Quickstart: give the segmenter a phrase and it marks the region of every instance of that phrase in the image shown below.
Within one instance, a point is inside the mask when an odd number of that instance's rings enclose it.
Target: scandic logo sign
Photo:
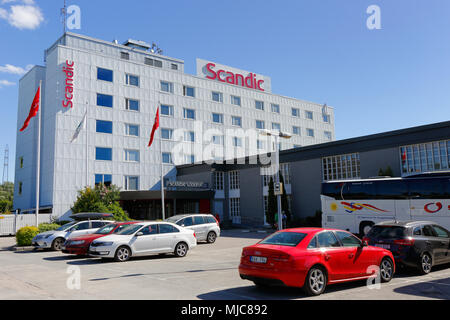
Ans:
[[[238,85],[252,89],[256,89],[261,91],[265,91],[261,86],[264,82],[264,80],[257,80],[255,74],[251,73],[246,77],[241,74],[236,74],[232,72],[224,70],[218,70],[217,72],[212,69],[216,66],[214,63],[207,63],[206,68],[210,74],[206,78],[213,80],[217,79],[218,81],[234,85]]]
[[[72,103],[74,88],[73,89],[74,83],[73,84],[74,72],[74,62],[69,62],[67,59],[66,62],[62,69],[63,73],[65,73],[66,77],[65,84],[65,98],[62,102],[63,107],[67,108],[68,107],[72,108],[73,107],[73,103]]]

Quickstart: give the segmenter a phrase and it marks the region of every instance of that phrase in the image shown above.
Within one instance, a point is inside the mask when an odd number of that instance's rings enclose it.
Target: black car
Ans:
[[[364,239],[370,245],[381,247],[390,250],[393,254],[396,264],[400,266],[415,267],[419,269],[422,274],[428,274],[433,266],[448,263],[450,263],[450,232],[444,228],[432,222],[422,221],[412,221],[404,222],[390,221],[376,224],[371,229]]]

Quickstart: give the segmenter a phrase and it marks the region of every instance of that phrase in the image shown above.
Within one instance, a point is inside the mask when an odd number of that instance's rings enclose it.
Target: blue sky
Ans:
[[[274,93],[330,105],[335,108],[336,139],[341,139],[450,120],[450,0],[348,0],[238,1],[198,0],[171,1],[67,0],[68,5],[75,4],[81,8],[81,29],[75,32],[106,40],[118,39],[121,43],[129,38],[158,43],[166,55],[185,60],[186,73],[195,73],[195,58],[202,58],[270,76]],[[3,46],[0,52],[0,161],[2,164],[5,144],[10,146],[10,162],[9,179],[13,180],[14,168],[18,90],[18,80],[29,65],[43,64],[43,52],[63,33],[59,11],[64,1],[24,0],[0,0],[0,38]],[[381,10],[381,30],[370,30],[366,27],[367,9],[371,5],[378,5]]]

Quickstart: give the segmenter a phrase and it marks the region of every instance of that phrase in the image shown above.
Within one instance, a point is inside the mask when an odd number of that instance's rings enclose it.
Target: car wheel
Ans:
[[[309,271],[307,276],[305,280],[304,289],[307,294],[312,296],[316,296],[322,294],[324,291],[326,287],[327,281],[327,276],[323,268],[319,267],[314,267],[309,270]]]
[[[210,243],[214,243],[216,240],[217,236],[215,232],[212,231],[208,233],[207,238],[207,242]]]
[[[116,251],[115,255],[114,260],[118,262],[125,262],[129,260],[131,256],[131,252],[129,248],[125,246],[120,246]]]
[[[383,258],[380,265],[380,272],[381,282],[387,282],[391,281],[393,276],[394,270],[393,262],[388,258]]]
[[[53,251],[61,251],[62,249],[62,245],[64,244],[65,240],[62,238],[56,238],[52,243],[51,247]]]
[[[186,256],[186,255],[188,251],[188,247],[186,243],[182,242],[181,242],[176,245],[174,253],[177,257],[182,257]]]
[[[432,260],[431,256],[427,253],[424,253],[421,258],[420,260],[419,269],[422,275],[423,274],[428,274],[431,272],[432,264]]]

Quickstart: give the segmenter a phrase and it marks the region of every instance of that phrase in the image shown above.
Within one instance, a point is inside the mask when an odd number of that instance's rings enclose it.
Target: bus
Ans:
[[[401,221],[421,220],[434,222],[450,230],[450,174],[445,175],[433,174],[423,174],[402,178],[389,178],[383,177],[366,179],[331,181],[322,183],[321,199],[322,213],[322,226],[328,228],[336,228],[346,230],[364,237],[374,224],[384,221],[394,220]]]

